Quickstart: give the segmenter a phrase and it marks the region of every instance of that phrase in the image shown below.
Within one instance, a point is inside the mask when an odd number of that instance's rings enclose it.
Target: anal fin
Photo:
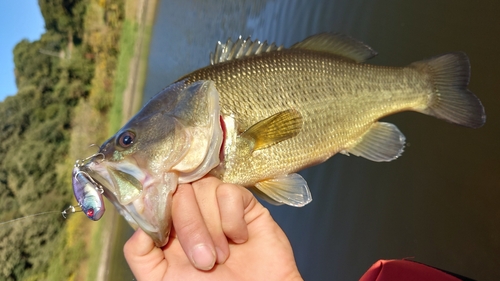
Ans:
[[[346,150],[353,155],[360,156],[373,161],[380,162],[388,162],[394,160],[402,154],[404,148],[405,140],[404,136],[395,125],[383,122],[376,122],[362,137],[361,141],[353,147]]]
[[[285,204],[296,207],[301,207],[311,202],[312,201],[312,197],[306,181],[298,174],[295,173],[259,182],[255,186],[258,190],[256,193],[270,203],[277,205]]]

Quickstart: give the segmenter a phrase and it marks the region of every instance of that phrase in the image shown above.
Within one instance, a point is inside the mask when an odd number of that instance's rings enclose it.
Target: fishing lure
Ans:
[[[81,169],[89,159],[103,154],[98,153],[84,159],[76,161],[72,174],[73,178],[72,183],[74,195],[78,203],[77,206],[70,205],[70,206],[61,212],[62,216],[66,219],[68,214],[78,212],[84,212],[87,217],[95,221],[99,220],[104,213],[105,209],[103,198],[104,188],[98,183],[86,172]],[[29,215],[3,222],[0,222],[0,225],[11,223],[16,221],[51,213],[56,213],[60,211],[48,211]]]
[[[81,208],[87,217],[95,221],[99,220],[104,213],[105,209],[102,193],[103,194],[104,190],[101,185],[96,182],[93,178],[80,168],[86,160],[80,161],[77,160],[72,175],[72,183],[74,195],[78,203],[77,207]],[[65,219],[67,214],[76,212],[75,206],[70,205],[68,208],[62,211],[62,214]]]

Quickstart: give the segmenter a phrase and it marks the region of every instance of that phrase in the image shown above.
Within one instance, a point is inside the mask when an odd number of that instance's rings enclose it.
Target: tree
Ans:
[[[86,7],[89,1],[73,0],[39,0],[39,4],[45,23],[45,28],[48,30],[52,30],[62,34],[66,34],[69,42],[80,43],[83,37],[83,25]]]
[[[56,58],[45,55],[38,51],[43,47],[40,41],[29,42],[26,38],[17,44],[14,49],[14,57],[16,80],[17,87],[20,89],[28,85],[36,85],[42,91],[50,90],[51,88],[50,84],[53,83],[54,73],[53,69]]]

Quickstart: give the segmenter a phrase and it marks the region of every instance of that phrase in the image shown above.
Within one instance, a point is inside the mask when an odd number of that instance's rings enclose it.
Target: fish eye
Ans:
[[[136,135],[129,131],[125,131],[119,136],[117,141],[119,146],[123,147],[121,148],[126,148],[130,147],[133,143]]]

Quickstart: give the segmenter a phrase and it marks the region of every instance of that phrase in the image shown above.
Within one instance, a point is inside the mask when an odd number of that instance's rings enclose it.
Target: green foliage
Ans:
[[[23,40],[16,45],[14,49],[14,62],[16,66],[15,75],[16,73],[16,84],[19,89],[28,85],[36,85],[41,91],[50,90],[50,87],[53,82],[56,75],[54,69],[54,64],[57,63],[57,58],[39,53],[43,46],[42,39],[39,41],[30,42],[27,40]]]
[[[48,93],[41,95],[32,87],[27,87],[16,96],[8,98],[4,103],[0,104],[0,113],[7,118],[0,119],[0,127],[5,129],[1,133],[2,146],[0,150],[0,221],[3,221],[40,212],[60,210],[70,202],[70,198],[67,192],[61,192],[68,187],[59,185],[55,166],[58,161],[63,161],[67,152],[69,140],[67,128],[70,121],[69,108],[63,104],[52,103],[42,100]],[[47,269],[49,258],[52,254],[56,239],[62,226],[63,221],[57,212],[46,216],[35,217],[2,226],[0,236],[0,262],[3,266],[1,276],[9,280],[19,280],[32,273],[42,272]]]
[[[75,107],[80,104],[89,104],[88,100],[101,100],[104,104],[101,109],[96,107],[101,112],[110,106],[112,80],[116,63],[118,33],[116,31],[120,25],[122,0],[110,0],[112,9],[104,10],[99,20],[103,23],[112,21],[113,28],[106,28],[105,24],[99,27],[99,34],[109,29],[110,36],[93,37],[85,27],[87,7],[91,6],[103,9],[95,4],[93,0],[39,0],[47,31],[39,40],[31,42],[24,40],[18,43],[14,49],[15,70],[18,93],[0,103],[0,223],[36,213],[54,211],[54,213],[29,218],[2,225],[0,231],[0,280],[57,280],[65,280],[73,276],[78,265],[86,256],[85,241],[79,237],[67,240],[66,223],[59,212],[73,202],[70,185],[73,158],[68,161]],[[93,43],[85,39],[87,35],[91,38],[107,38],[104,46],[96,48],[97,41]],[[103,65],[105,80],[97,79],[96,65]],[[107,58],[104,66],[101,58]],[[100,81],[99,87],[95,87],[96,81]],[[85,231],[74,227],[74,231]]]
[[[39,4],[45,23],[46,30],[53,30],[61,34],[67,34],[67,41],[74,41],[78,43],[83,39],[83,23],[85,15],[86,7],[88,5],[88,1],[76,0],[38,0]]]
[[[82,237],[78,237],[78,241],[69,241],[68,236],[62,235],[55,251],[56,253],[49,266],[47,270],[47,276],[46,280],[69,280],[74,271],[78,267],[81,262],[87,258],[87,254],[85,248],[86,240],[82,239]],[[85,234],[85,230],[80,228],[79,230]],[[71,220],[76,217],[72,217]],[[82,219],[80,218],[75,218],[77,219]]]

